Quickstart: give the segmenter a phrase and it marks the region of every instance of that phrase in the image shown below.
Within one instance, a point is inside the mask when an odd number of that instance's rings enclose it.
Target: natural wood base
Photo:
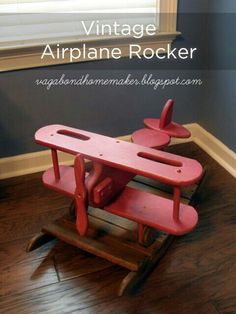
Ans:
[[[164,236],[159,239],[157,239],[152,253],[148,259],[147,259],[145,264],[136,272],[131,271],[127,275],[122,281],[119,287],[118,292],[118,296],[122,296],[125,292],[132,291],[133,291],[135,287],[139,287],[138,286],[150,273],[153,270],[157,263],[165,253],[166,251],[169,247],[174,239],[174,236],[168,235],[162,235]]]
[[[27,250],[29,252],[56,238],[97,256],[128,269],[130,271],[120,284],[118,291],[119,296],[123,295],[127,291],[131,292],[147,277],[172,243],[174,236],[173,236],[145,227],[143,242],[144,245],[139,245],[137,237],[137,224],[129,220],[117,216],[100,209],[89,208],[89,229],[87,237],[80,236],[76,230],[73,212],[73,203],[70,209],[70,215],[61,218],[43,227],[42,232],[34,237],[28,245]],[[153,181],[144,179],[143,177],[136,177],[134,181],[130,183],[131,186],[156,193],[168,197],[172,196],[166,188],[155,183],[155,188]],[[182,191],[182,202],[187,203],[191,203],[199,188],[198,184],[189,189]]]
[[[162,256],[170,245],[174,237],[163,233],[159,234],[153,244],[148,247],[140,246],[135,239],[135,233],[131,230],[123,229],[120,227],[116,226],[116,233],[108,233],[108,222],[90,215],[90,227],[88,236],[85,237],[81,237],[76,230],[74,222],[68,217],[61,218],[42,228],[42,233],[34,237],[30,242],[27,248],[28,252],[38,248],[42,245],[56,237],[57,238],[76,247],[112,262],[130,270],[129,274],[123,279],[118,290],[118,295],[120,296],[128,290],[131,290],[146,277],[155,266],[158,261]]]
[[[55,236],[45,233],[41,232],[38,234],[37,234],[31,239],[26,248],[26,252],[30,252],[34,250],[51,241],[55,239]]]

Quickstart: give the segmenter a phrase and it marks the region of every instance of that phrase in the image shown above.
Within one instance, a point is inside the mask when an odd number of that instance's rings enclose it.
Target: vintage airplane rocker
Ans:
[[[140,145],[61,125],[49,125],[38,130],[35,135],[36,143],[51,148],[53,167],[43,173],[43,183],[47,187],[70,197],[74,200],[75,218],[73,212],[43,227],[42,233],[34,237],[27,247],[29,252],[56,237],[81,249],[113,262],[130,270],[129,274],[124,278],[120,285],[118,294],[121,295],[127,290],[134,287],[139,280],[144,278],[155,265],[170,244],[174,236],[180,236],[191,232],[195,227],[198,221],[198,214],[194,208],[181,198],[181,190],[197,184],[201,178],[203,169],[197,161]],[[150,190],[143,188],[142,184],[134,181],[137,175],[155,180],[173,189],[173,194],[167,195],[155,189]],[[74,167],[59,165],[57,150],[74,155]],[[178,130],[174,123],[166,129],[177,130],[177,135],[184,135],[183,130]],[[171,113],[166,113],[168,122],[170,121]]]

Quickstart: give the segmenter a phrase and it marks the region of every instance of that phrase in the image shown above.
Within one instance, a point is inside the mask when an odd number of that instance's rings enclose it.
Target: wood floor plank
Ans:
[[[49,212],[43,212],[35,215],[30,212],[30,214],[25,216],[20,217],[16,217],[8,219],[7,217],[0,219],[0,243],[3,243],[7,241],[12,241],[17,239],[24,238],[30,235],[34,235],[36,233],[40,232],[42,226],[45,222],[49,222],[63,215],[68,209],[62,208],[58,208],[60,209],[55,209]]]
[[[6,264],[5,267],[1,266],[0,279],[0,296],[5,296],[9,294],[22,293],[36,288],[45,286],[50,285],[53,283],[58,282],[58,278],[54,266],[52,259],[40,259],[29,262],[16,263],[11,265]]]
[[[77,312],[85,309],[92,305],[106,301],[116,295],[117,284],[124,274],[124,270],[114,266],[113,267],[84,277],[80,277],[41,288],[13,295],[2,298],[0,300],[1,307],[8,313],[38,313],[73,313],[73,311]],[[114,279],[116,283],[114,286]]]
[[[17,218],[19,219],[23,216],[28,216],[34,214],[41,214],[44,212],[48,212],[57,209],[59,203],[61,208],[65,208],[69,206],[71,199],[59,194],[49,190],[45,188],[37,189],[35,186],[35,190],[28,189],[28,195],[22,196],[17,193],[13,192],[15,196],[15,199],[3,200],[0,197],[0,219],[8,218],[6,219],[11,219]],[[45,207],[45,199],[50,200]],[[29,193],[29,191],[33,191],[33,194]]]
[[[20,239],[3,243],[0,246],[0,270],[7,265],[11,266],[12,265],[22,263],[29,263],[33,261],[47,257],[50,254],[52,257],[58,245],[58,241],[56,240],[45,245],[39,248],[38,250],[30,252],[30,254],[26,254],[26,247],[30,239],[30,237]]]
[[[56,267],[60,281],[64,281],[69,279],[78,277],[86,275],[100,271],[113,266],[113,264],[101,258],[94,256],[96,255],[89,254],[73,246],[68,245],[64,243],[64,249],[58,250],[54,257]]]
[[[167,297],[153,299],[151,302],[148,298],[143,297],[139,297],[131,300],[131,301],[126,298],[122,300],[122,302],[117,299],[113,299],[112,302],[103,302],[99,304],[92,305],[84,310],[77,311],[81,314],[90,314],[99,313],[108,314],[112,313],[127,314],[134,314],[138,313],[147,314],[173,314],[177,313],[186,314],[205,314],[203,313],[212,314],[219,314],[213,304],[209,303],[202,303],[199,301],[193,301],[192,303],[184,302],[176,302],[176,307],[170,308],[171,299]]]
[[[232,294],[224,298],[220,298],[215,300],[212,302],[213,306],[217,309],[218,313],[224,313],[233,314],[235,313],[236,305],[236,299],[235,294]]]

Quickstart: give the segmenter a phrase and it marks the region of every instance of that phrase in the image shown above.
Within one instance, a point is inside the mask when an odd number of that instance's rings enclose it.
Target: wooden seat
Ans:
[[[131,139],[133,143],[144,146],[156,149],[160,149],[161,150],[167,147],[170,142],[170,136],[160,131],[145,128],[137,130],[133,133]]]
[[[144,122],[145,126],[151,129],[155,130],[160,131],[167,134],[172,137],[179,138],[188,138],[192,135],[191,134],[186,128],[181,125],[177,123],[172,121],[172,120],[174,101],[170,99],[166,103],[162,111],[160,119],[150,118],[148,118],[144,119]]]

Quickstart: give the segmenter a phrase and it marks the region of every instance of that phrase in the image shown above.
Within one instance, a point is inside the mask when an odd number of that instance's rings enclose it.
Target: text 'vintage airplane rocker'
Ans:
[[[27,247],[28,251],[35,249],[55,237],[71,244],[81,249],[129,269],[129,273],[122,281],[119,290],[119,295],[129,288],[133,287],[138,281],[146,276],[164,253],[174,236],[184,235],[192,231],[198,222],[198,214],[181,192],[185,191],[187,186],[195,186],[191,190],[190,199],[202,175],[202,167],[197,161],[158,150],[93,133],[60,125],[51,125],[39,129],[35,135],[36,143],[51,148],[53,167],[43,174],[43,182],[46,187],[71,197],[74,201],[74,212],[51,223],[43,227],[41,234],[34,237]],[[57,151],[65,152],[75,156],[73,167],[59,165]],[[160,186],[172,187],[171,195],[142,183],[143,177],[159,182]]]

